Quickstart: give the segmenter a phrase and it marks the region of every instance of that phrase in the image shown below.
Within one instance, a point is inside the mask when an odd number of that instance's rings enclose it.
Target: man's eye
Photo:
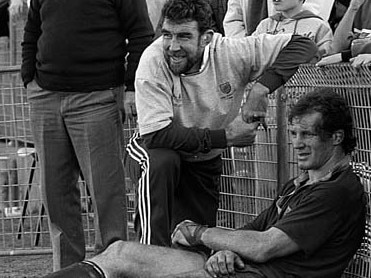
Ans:
[[[180,34],[179,39],[183,40],[187,40],[191,39],[191,36],[189,35],[181,35]]]
[[[296,137],[296,135],[297,133],[293,131],[290,131],[290,136],[292,137]]]
[[[315,133],[309,132],[305,132],[307,133],[303,133],[303,137],[306,138],[312,138],[318,135]]]
[[[167,39],[171,39],[171,34],[165,33],[163,33],[163,38]]]

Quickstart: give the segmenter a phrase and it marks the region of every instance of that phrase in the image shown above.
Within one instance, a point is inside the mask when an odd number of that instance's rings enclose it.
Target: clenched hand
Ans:
[[[249,146],[253,144],[255,140],[257,127],[259,126],[259,122],[246,123],[239,114],[226,128],[226,132],[227,144],[228,146],[243,147]]]

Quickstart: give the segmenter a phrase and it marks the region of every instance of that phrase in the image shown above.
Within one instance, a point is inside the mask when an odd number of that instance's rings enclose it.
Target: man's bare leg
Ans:
[[[204,269],[204,265],[206,259],[203,255],[193,252],[170,248],[151,245],[143,245],[136,242],[118,241],[113,243],[102,253],[89,260],[100,267],[108,278],[140,278],[162,278],[166,277],[179,278],[211,278]]]

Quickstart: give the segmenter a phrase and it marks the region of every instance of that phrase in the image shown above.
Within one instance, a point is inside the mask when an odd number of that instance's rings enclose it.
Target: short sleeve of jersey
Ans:
[[[307,256],[309,256],[315,252],[317,248],[323,245],[334,232],[338,229],[342,222],[342,216],[341,211],[345,208],[342,208],[343,200],[345,200],[345,193],[341,190],[337,190],[332,187],[330,191],[327,187],[318,186],[317,188],[311,191],[308,195],[301,199],[299,204],[297,204],[279,220],[273,225],[275,227],[283,231],[293,240],[297,243]]]

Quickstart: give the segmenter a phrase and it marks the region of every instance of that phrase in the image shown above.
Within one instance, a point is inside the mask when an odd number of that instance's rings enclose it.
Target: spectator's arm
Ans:
[[[349,49],[352,39],[352,33],[354,18],[361,6],[365,0],[352,0],[347,10],[335,31],[332,45],[332,49],[333,53],[337,53]]]
[[[333,32],[329,24],[327,22],[320,26],[320,27],[316,34],[316,38],[315,40],[319,50],[320,56],[321,57],[329,55],[331,53],[332,53],[331,47],[332,49],[333,36]]]

